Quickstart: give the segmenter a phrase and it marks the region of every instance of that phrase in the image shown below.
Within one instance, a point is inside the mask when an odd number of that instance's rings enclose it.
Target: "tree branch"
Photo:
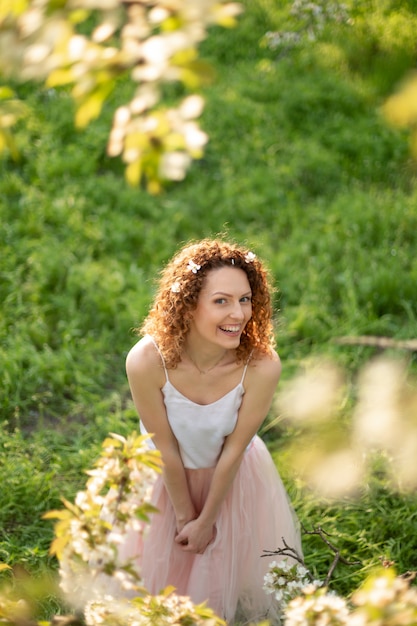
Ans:
[[[341,345],[359,345],[373,347],[381,349],[390,349],[390,348],[407,350],[412,351],[417,351],[417,339],[401,340],[397,340],[388,337],[372,336],[347,336],[343,337],[338,337],[334,338],[334,342]]]
[[[349,566],[360,565],[361,561],[351,561],[342,556],[339,549],[332,544],[328,538],[330,535],[322,527],[318,526],[309,531],[302,525],[302,533],[306,535],[317,535],[324,542],[334,555],[334,557],[326,576],[322,586],[327,587],[338,563],[342,563]],[[282,540],[284,547],[273,551],[266,551],[260,556],[280,556],[292,558],[301,564],[306,567],[303,557],[296,550],[287,544],[283,537]],[[308,574],[311,580],[314,580],[314,578],[308,569]]]

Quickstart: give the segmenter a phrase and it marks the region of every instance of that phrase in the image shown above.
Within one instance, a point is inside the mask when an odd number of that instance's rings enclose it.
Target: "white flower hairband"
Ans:
[[[197,264],[192,260],[191,259],[188,263],[187,268],[189,270],[193,273],[195,274],[201,269],[201,265]]]
[[[254,254],[254,253],[250,251],[245,254],[244,259],[246,263],[252,263],[256,258],[256,254]],[[235,265],[235,260],[233,257],[231,260],[231,264],[234,265]]]
[[[191,259],[188,263],[186,269],[190,271],[195,275],[201,269],[201,265],[197,264]],[[244,257],[246,263],[252,263],[256,258],[256,254],[250,251],[249,250]],[[179,293],[181,290],[181,285],[180,281],[175,281],[171,287],[171,292],[175,293]],[[231,264],[235,266],[235,259],[231,258]]]
[[[187,265],[186,269],[190,271],[195,274],[201,269],[201,265],[197,264],[192,260],[190,260]],[[175,281],[171,286],[171,292],[176,293],[180,293],[181,289],[181,285],[180,281]]]
[[[248,263],[252,263],[256,258],[256,254],[252,253],[254,252],[249,251],[245,256],[245,262]]]

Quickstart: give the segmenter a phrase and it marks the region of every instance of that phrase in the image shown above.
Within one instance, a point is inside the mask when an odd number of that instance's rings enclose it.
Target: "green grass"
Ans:
[[[390,488],[384,473],[376,462],[371,473],[355,497],[342,497],[335,501],[318,498],[316,493],[310,491],[304,487],[287,472],[286,465],[287,453],[284,446],[276,441],[272,444],[273,456],[284,480],[288,485],[290,497],[299,517],[302,528],[303,549],[305,562],[316,579],[324,580],[335,557],[335,552],[331,550],[317,534],[308,534],[320,528],[326,533],[326,538],[338,552],[341,558],[336,566],[329,585],[331,589],[342,595],[349,596],[373,570],[380,567],[384,561],[392,561],[399,573],[415,570],[417,543],[414,530],[416,519],[416,510],[417,499],[415,493],[400,493]]]
[[[266,31],[297,29],[286,2],[250,0],[236,30],[213,29],[202,50],[216,70],[217,80],[204,90],[207,103],[202,123],[211,138],[203,159],[195,163],[186,179],[155,198],[124,183],[122,165],[104,155],[112,108],[130,87],[122,84],[101,118],[81,134],[73,128],[73,107],[64,93],[38,91],[32,84],[17,87],[33,110],[17,130],[20,159],[16,164],[6,157],[0,162],[0,235],[2,254],[0,273],[0,369],[2,373],[0,396],[1,432],[0,559],[38,573],[55,565],[47,553],[53,530],[40,516],[58,504],[61,495],[71,498],[85,480],[83,470],[89,467],[108,431],[126,433],[138,425],[124,375],[124,359],[135,339],[133,331],[148,310],[158,269],[185,240],[224,233],[249,245],[266,260],[276,284],[277,338],[286,382],[308,356],[330,355],[353,374],[375,353],[371,348],[337,346],[332,340],[341,335],[374,334],[404,339],[415,337],[417,302],[417,217],[416,164],[410,160],[407,134],[388,127],[380,115],[380,105],[416,60],[415,43],[417,8],[414,3],[362,3],[351,26],[328,25],[316,42],[304,40],[294,48],[273,51],[262,44]],[[321,523],[348,557],[362,561],[358,568],[337,567],[334,585],[347,594],[382,555],[395,560],[401,570],[415,568],[415,497],[391,493],[383,479],[375,479],[355,502],[322,504],[297,487],[296,477],[285,474],[285,454],[276,456],[301,519],[307,527]],[[330,555],[314,538],[306,538],[306,557],[322,577]],[[267,440],[273,450],[290,434],[271,431]],[[410,354],[409,368],[416,372],[416,354]]]

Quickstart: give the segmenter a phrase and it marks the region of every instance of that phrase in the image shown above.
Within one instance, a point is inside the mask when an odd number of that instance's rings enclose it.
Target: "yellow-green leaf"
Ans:
[[[7,146],[7,142],[5,134],[5,132],[0,129],[0,153],[4,152],[6,150]]]
[[[110,441],[114,441],[115,440],[123,444],[126,444],[127,442],[126,438],[116,433],[111,432],[110,435],[111,438]],[[106,439],[107,442],[110,439]]]
[[[29,5],[29,0],[0,0],[0,17],[4,17],[11,14],[17,16],[21,15],[28,9]]]
[[[5,99],[9,99],[14,97],[15,95],[15,93],[10,87],[6,86],[0,86],[0,99],[4,100]]]
[[[84,9],[79,9],[72,11],[69,15],[69,21],[74,24],[78,24],[83,22],[87,20],[90,15],[91,12]]]
[[[49,75],[46,81],[46,87],[53,87],[60,86],[72,83],[74,79],[73,73],[71,68],[67,69],[61,68],[52,71]]]
[[[151,177],[153,178],[149,178],[147,184],[147,188],[148,192],[152,195],[156,195],[160,194],[162,190],[162,186],[160,182],[156,177]]]
[[[167,32],[172,32],[180,29],[182,25],[182,23],[178,15],[172,15],[163,21],[161,25],[161,30]]]
[[[59,560],[61,556],[64,549],[68,543],[69,541],[68,535],[66,535],[68,536],[55,538],[52,542],[49,549],[49,553],[56,556]]]
[[[417,122],[417,73],[414,73],[398,92],[389,97],[383,106],[382,110],[387,120],[394,126],[403,127],[411,126]]]
[[[142,151],[149,147],[149,137],[145,134],[141,132],[131,132],[126,134],[124,147],[124,153],[128,150],[136,148]]]
[[[120,448],[123,444],[124,443],[119,440],[114,439],[116,438],[111,438],[109,437],[105,439],[102,444],[102,448],[113,447],[115,447]]]
[[[0,571],[6,570],[7,569],[11,569],[11,568],[8,564],[2,563],[0,563]]]
[[[129,184],[134,187],[139,185],[142,175],[142,163],[140,159],[131,163],[126,167],[125,174],[126,179]]]
[[[212,66],[208,63],[201,60],[194,60],[183,67],[181,71],[181,80],[185,86],[192,90],[202,85],[208,85],[212,83],[215,77],[215,72]]]
[[[15,142],[12,135],[5,129],[0,129],[0,154],[8,149],[13,160],[17,161],[19,157],[19,153]]]
[[[52,510],[42,515],[43,520],[44,519],[55,519],[64,520],[69,518],[70,514],[68,510],[60,509],[62,510]]]
[[[97,118],[101,111],[103,103],[103,98],[98,98],[94,95],[85,99],[83,102],[78,108],[75,117],[75,125],[79,128],[83,128],[87,126],[92,120]]]
[[[166,597],[174,593],[176,588],[173,586],[168,586],[164,588],[161,594],[162,595]]]
[[[115,81],[108,79],[94,89],[89,96],[85,97],[78,107],[75,118],[76,127],[83,128],[88,125],[88,123],[100,115],[104,101],[109,95],[113,89]]]
[[[62,501],[67,509],[72,513],[77,516],[79,515],[79,508],[75,505],[73,504],[69,501],[64,498],[62,498]]]

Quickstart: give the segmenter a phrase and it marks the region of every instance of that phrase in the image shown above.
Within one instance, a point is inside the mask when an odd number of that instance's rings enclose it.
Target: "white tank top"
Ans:
[[[168,419],[172,431],[178,442],[180,452],[184,467],[192,469],[207,468],[215,466],[222,449],[225,438],[232,433],[236,425],[239,410],[245,390],[243,384],[249,361],[245,365],[241,380],[237,386],[218,400],[206,405],[202,405],[192,401],[177,390],[170,381],[163,357],[155,341],[151,338],[161,356],[166,378],[162,391]],[[142,434],[146,434],[146,430],[142,423],[140,424]]]

